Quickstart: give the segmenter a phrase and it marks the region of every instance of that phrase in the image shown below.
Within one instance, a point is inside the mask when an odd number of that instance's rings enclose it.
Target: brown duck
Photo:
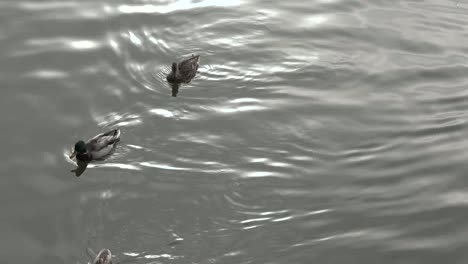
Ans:
[[[189,58],[182,61],[178,64],[175,62],[173,62],[171,71],[167,76],[166,78],[168,82],[173,83],[189,83],[195,76],[197,72],[199,64],[199,59],[200,55],[196,55],[192,54],[193,55]]]

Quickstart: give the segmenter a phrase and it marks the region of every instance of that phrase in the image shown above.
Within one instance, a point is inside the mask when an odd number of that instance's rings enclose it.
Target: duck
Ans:
[[[105,157],[109,155],[115,148],[117,144],[120,140],[120,134],[121,134],[119,129],[113,129],[105,133],[101,133],[90,139],[85,142],[81,140],[75,143],[74,150],[70,156],[70,159],[74,159],[75,155],[77,160],[83,162],[89,162],[97,160],[101,160]]]
[[[97,255],[94,260],[93,263],[94,264],[112,264],[112,255],[110,250],[108,249],[102,249]]]
[[[170,73],[168,74],[166,78],[168,82],[173,83],[189,83],[195,76],[197,72],[199,64],[200,55],[196,55],[192,54],[193,55],[189,58],[182,61],[178,64],[175,62],[172,63],[172,69]]]

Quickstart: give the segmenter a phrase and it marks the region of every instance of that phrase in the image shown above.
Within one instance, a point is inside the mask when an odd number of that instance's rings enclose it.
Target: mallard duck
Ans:
[[[92,138],[85,143],[82,139],[75,144],[73,153],[70,156],[70,160],[76,156],[78,161],[89,162],[95,160],[100,160],[111,153],[120,139],[120,130],[116,129],[103,133],[99,134]]]
[[[167,75],[167,81],[171,83],[189,83],[197,73],[199,60],[200,55],[196,55],[192,54],[193,55],[189,58],[184,60],[178,64],[175,62],[172,63],[172,68],[171,72]]]
[[[94,264],[112,264],[112,255],[110,250],[108,249],[102,249],[97,255],[94,260],[93,263]]]

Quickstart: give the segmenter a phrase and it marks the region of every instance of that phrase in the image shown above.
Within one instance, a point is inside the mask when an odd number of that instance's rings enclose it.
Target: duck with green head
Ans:
[[[76,159],[83,162],[88,162],[96,160],[100,160],[104,158],[109,155],[115,148],[117,144],[120,140],[120,130],[116,129],[103,133],[99,134],[85,142],[82,139],[75,144],[73,153],[70,156],[70,160],[76,156]]]

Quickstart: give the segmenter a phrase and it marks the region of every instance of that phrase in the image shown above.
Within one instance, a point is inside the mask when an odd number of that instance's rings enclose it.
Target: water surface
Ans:
[[[461,1],[253,1],[239,0],[217,1],[32,1],[5,1],[1,2],[0,52],[0,113],[3,131],[0,167],[1,221],[0,263],[88,263],[100,248],[110,248],[117,263],[466,263],[468,184],[466,179],[468,96],[467,32],[468,4]],[[80,177],[71,172],[76,166],[67,157],[74,143],[116,126],[122,130],[122,141],[111,159],[89,165]],[[193,54],[201,54],[199,73],[190,84],[181,86],[175,98],[165,79],[172,63]]]

